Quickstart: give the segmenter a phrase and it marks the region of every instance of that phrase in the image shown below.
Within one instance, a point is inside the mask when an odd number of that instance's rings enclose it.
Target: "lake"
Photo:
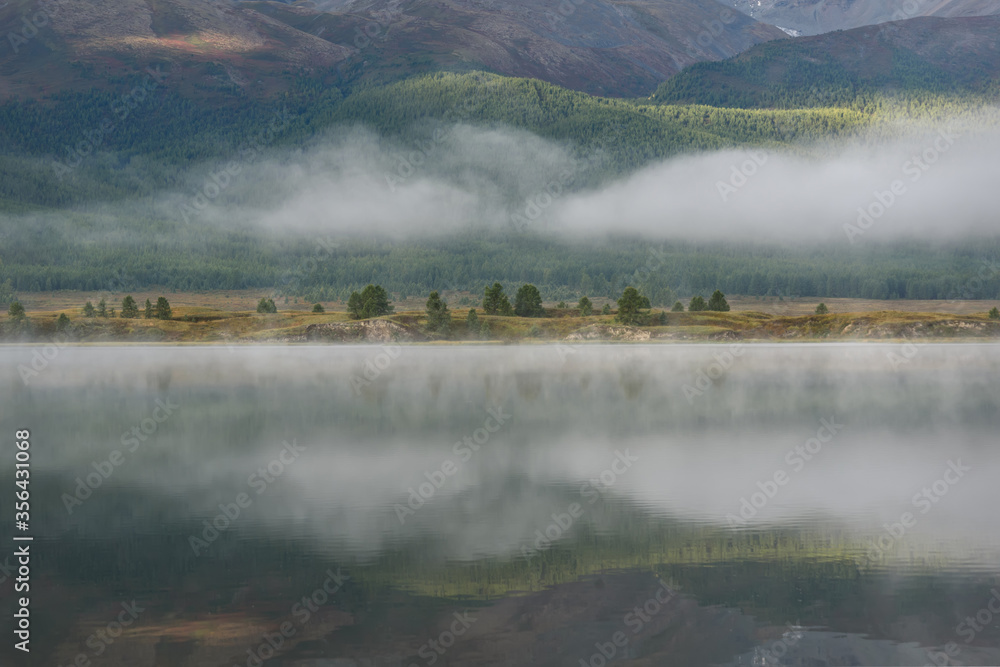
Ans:
[[[344,346],[235,347],[0,347],[0,419],[6,444],[20,428],[31,430],[31,654],[2,647],[5,664],[60,665],[309,667],[471,665],[1000,665],[1000,346],[976,344],[732,344],[702,345]],[[13,509],[15,448],[5,445],[0,469],[3,503],[0,604],[7,629],[16,607]]]

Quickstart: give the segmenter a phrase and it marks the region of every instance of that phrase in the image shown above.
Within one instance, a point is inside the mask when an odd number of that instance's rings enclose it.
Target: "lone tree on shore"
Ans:
[[[277,308],[272,298],[262,297],[259,301],[256,310],[257,313],[264,314],[273,314],[277,312]]]
[[[1000,311],[997,307],[993,307],[988,314],[989,319],[996,320],[1000,320]]]
[[[707,304],[702,296],[693,296],[689,304],[688,309],[689,312],[699,312],[707,310]]]
[[[533,284],[524,284],[516,293],[514,309],[515,314],[521,317],[539,317],[544,316],[544,309],[542,305],[542,300],[538,290]]]
[[[618,310],[617,319],[620,323],[628,325],[633,325],[641,323],[643,319],[643,314],[641,310],[649,300],[644,299],[634,287],[629,286],[625,288],[622,297],[617,300]]]
[[[730,312],[730,307],[723,293],[719,290],[715,290],[710,298],[706,310],[718,312]]]
[[[450,332],[451,326],[451,314],[445,301],[441,299],[438,291],[432,291],[426,303],[427,323],[427,330],[430,332],[436,332],[446,334]]]
[[[321,303],[315,303],[312,309],[313,314],[314,313],[325,313],[325,310]]]
[[[139,315],[138,307],[134,299],[131,295],[128,295],[122,299],[122,303],[121,318],[137,318]]]
[[[57,320],[56,327],[57,331],[61,332],[66,330],[70,324],[70,320],[65,313],[60,313],[60,314]]]
[[[22,304],[21,305],[19,301],[15,300],[11,302],[8,311],[8,316],[13,319],[20,320],[25,318],[25,310]]]
[[[579,301],[577,306],[580,312],[580,315],[584,317],[590,316],[593,312],[593,305],[587,296],[582,296]]]
[[[829,313],[829,310],[825,303],[820,303],[815,310],[815,315],[824,315]]]
[[[349,314],[355,319],[367,319],[391,314],[394,310],[389,301],[388,294],[381,285],[368,284],[360,293],[352,292],[347,303]]]
[[[157,301],[156,308],[156,318],[162,320],[169,320],[172,316],[172,310],[166,298],[162,296],[159,296]]]
[[[488,315],[503,315],[508,316],[512,314],[513,310],[500,282],[495,282],[493,286],[485,288],[483,306],[484,312]]]

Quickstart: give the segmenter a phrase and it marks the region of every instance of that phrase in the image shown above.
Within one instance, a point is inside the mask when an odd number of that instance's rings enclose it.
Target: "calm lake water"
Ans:
[[[103,347],[50,349],[44,366],[31,347],[0,347],[0,424],[3,430],[0,612],[5,620],[0,662],[17,665],[228,666],[633,665],[1000,665],[1000,345],[729,345],[652,346],[286,347]],[[13,561],[14,430],[31,430],[31,654],[14,651],[10,630],[15,604]]]

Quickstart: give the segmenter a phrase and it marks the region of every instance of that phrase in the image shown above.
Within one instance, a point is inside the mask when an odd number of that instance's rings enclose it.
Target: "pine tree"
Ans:
[[[139,315],[138,307],[134,299],[131,295],[127,295],[122,302],[121,318],[137,318]]]
[[[156,318],[162,320],[169,320],[172,316],[172,310],[166,298],[162,296],[159,296],[157,302],[155,311],[156,313]]]
[[[473,308],[468,311],[466,322],[467,331],[471,334],[478,333],[480,329],[480,324],[476,310]]]
[[[582,296],[579,301],[577,306],[580,312],[580,316],[586,317],[590,316],[593,312],[593,306],[591,302],[588,297]]]
[[[540,294],[537,288],[531,284],[524,284],[517,292],[515,299],[514,311],[517,316],[524,317],[540,317],[545,315]]]
[[[631,325],[640,324],[643,318],[641,311],[643,304],[643,298],[634,287],[629,286],[625,288],[622,297],[618,299],[618,313],[617,318],[622,324]]]
[[[259,301],[256,310],[257,313],[264,314],[272,314],[277,313],[277,308],[272,298],[262,297]]]
[[[718,312],[730,312],[730,307],[723,293],[719,290],[715,290],[711,296],[707,306],[707,310]]]
[[[319,303],[315,303],[312,309],[313,314],[314,313],[324,313],[325,311],[324,307]]]
[[[498,282],[485,289],[483,305],[484,311],[487,315],[508,315],[512,314],[512,308],[502,286]]]
[[[694,296],[691,300],[688,307],[688,312],[698,312],[703,311],[707,309],[707,304],[702,296]]]
[[[684,312],[684,308],[683,304],[679,301],[676,301],[673,306],[671,310],[671,312]]]
[[[451,326],[451,314],[445,301],[441,299],[438,292],[436,291],[430,293],[429,297],[426,303],[427,323],[427,331],[446,334],[450,332]]]
[[[8,311],[8,316],[15,320],[22,320],[25,316],[25,310],[20,302],[15,300],[10,305]]]
[[[820,303],[815,310],[815,315],[824,315],[829,313],[829,310],[825,303]]]
[[[97,309],[97,317],[107,318],[108,316],[107,308],[105,299],[103,297],[99,302]]]
[[[84,317],[91,318],[95,317],[96,315],[95,309],[93,305],[90,301],[87,301],[83,308],[83,313]]]
[[[352,292],[348,301],[348,312],[355,319],[367,319],[381,316],[392,313],[395,308],[389,303],[388,294],[382,286],[369,284],[360,293]]]
[[[144,317],[147,319],[152,319],[154,316],[154,310],[151,301],[147,298],[145,302],[144,311]]]

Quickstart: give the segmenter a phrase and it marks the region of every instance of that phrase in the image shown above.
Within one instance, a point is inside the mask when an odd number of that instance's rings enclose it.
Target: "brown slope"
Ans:
[[[532,77],[595,94],[616,95],[642,95],[689,64],[703,60],[716,60],[731,56],[761,42],[786,37],[780,30],[759,23],[711,0],[423,0],[372,0],[324,5],[331,13],[311,22],[313,31],[339,43],[364,44],[355,63],[362,77],[393,77],[433,69],[487,69],[506,75]],[[295,20],[288,15],[298,11],[276,3],[252,3],[256,7],[292,24]],[[379,34],[368,44],[358,31],[366,28]]]
[[[0,8],[0,24],[17,36],[0,53],[0,100],[14,95],[36,97],[67,89],[102,87],[109,76],[140,72],[153,62],[170,67],[173,84],[193,94],[210,96],[224,90],[263,95],[287,89],[295,72],[335,72],[350,79],[386,80],[437,69],[486,69],[508,75],[534,77],[579,90],[610,95],[643,95],[690,63],[729,57],[757,43],[785,36],[778,29],[755,21],[712,0],[339,0],[326,3],[324,13],[311,3],[292,5],[274,2],[233,3],[226,0],[41,0],[13,0]],[[37,31],[23,26],[34,17],[40,26]]]
[[[0,98],[16,95],[34,97],[69,89],[89,89],[110,77],[139,72],[156,63],[171,71],[171,84],[193,91],[244,90],[265,94],[287,88],[289,71],[328,69],[345,60],[353,51],[294,28],[247,7],[233,3],[204,0],[50,0],[37,3],[32,0],[14,0],[0,9],[0,26],[7,26],[6,48],[0,51]],[[33,31],[25,21],[33,21],[38,27]]]

